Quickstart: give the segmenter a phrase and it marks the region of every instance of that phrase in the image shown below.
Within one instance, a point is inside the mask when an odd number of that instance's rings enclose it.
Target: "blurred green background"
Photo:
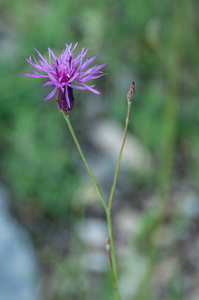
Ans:
[[[57,53],[61,52],[67,44],[79,42],[75,52],[76,56],[83,47],[90,47],[86,59],[99,53],[96,64],[109,63],[102,70],[108,74],[94,82],[101,95],[95,95],[87,91],[74,91],[75,105],[69,116],[87,158],[95,162],[106,153],[93,143],[90,132],[95,124],[107,120],[123,128],[126,116],[126,95],[133,80],[136,86],[136,96],[132,106],[129,127],[129,135],[136,138],[151,160],[149,171],[122,168],[118,183],[118,191],[113,213],[122,299],[159,299],[164,300],[199,299],[198,281],[199,261],[198,253],[199,247],[199,195],[198,191],[199,163],[198,151],[199,147],[199,86],[198,82],[199,62],[198,48],[199,20],[198,22],[199,2],[191,0],[159,1],[155,0],[99,1],[50,1],[1,0],[0,5],[0,161],[1,179],[7,186],[13,198],[13,207],[19,220],[29,231],[37,251],[41,266],[41,276],[43,283],[43,299],[49,300],[62,299],[114,299],[108,263],[106,268],[100,271],[90,270],[83,258],[88,250],[88,244],[79,237],[75,228],[80,220],[93,219],[104,220],[105,216],[73,142],[66,124],[56,104],[56,97],[45,102],[41,100],[51,91],[53,87],[42,87],[43,80],[21,76],[20,73],[29,73],[29,66],[25,59],[34,53],[34,47],[45,55],[48,47]],[[130,222],[136,223],[136,233],[129,234],[126,242],[120,236],[122,224],[116,224],[124,207],[131,211]],[[103,193],[108,197],[115,168],[110,168],[110,182],[101,180]],[[106,167],[110,160],[103,160]]]

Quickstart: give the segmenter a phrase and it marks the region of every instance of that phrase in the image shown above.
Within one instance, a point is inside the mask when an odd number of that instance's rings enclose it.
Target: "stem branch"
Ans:
[[[126,138],[128,125],[129,121],[129,117],[130,113],[131,102],[128,102],[127,114],[125,126],[124,134],[121,148],[118,161],[115,173],[112,187],[110,196],[109,201],[108,209],[111,210],[113,198],[116,184],[118,173],[119,169],[122,156],[124,146]]]
[[[107,206],[97,183],[92,173],[84,155],[74,132],[71,124],[68,115],[63,114],[73,138],[75,143],[82,158],[91,178],[94,184],[101,201],[106,213],[108,228],[110,239],[110,248],[108,251],[112,277],[114,287],[116,298],[118,300],[120,300],[120,297],[118,289],[118,284],[117,273],[116,262],[114,246],[113,233],[112,227],[111,212],[111,207],[115,188],[117,176],[121,159],[123,149],[126,137],[128,124],[129,120],[130,107],[130,103],[128,103],[128,108],[124,136],[119,158],[116,170],[112,188],[110,199],[109,207]]]
[[[66,121],[73,138],[75,143],[82,158],[87,169],[92,180],[94,184],[101,201],[103,206],[105,210],[106,212],[107,210],[107,206],[101,192],[99,187],[92,173],[90,168],[82,151],[78,141],[74,132],[71,124],[69,119],[69,115],[63,115]]]

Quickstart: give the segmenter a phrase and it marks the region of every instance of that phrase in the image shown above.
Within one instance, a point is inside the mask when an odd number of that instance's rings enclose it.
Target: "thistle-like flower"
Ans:
[[[42,56],[39,51],[35,49],[35,50],[41,59],[38,63],[33,54],[34,63],[31,58],[25,59],[36,69],[47,74],[41,75],[30,67],[32,74],[23,74],[21,75],[37,78],[46,78],[50,79],[42,86],[54,85],[55,87],[51,93],[43,100],[47,100],[51,98],[57,92],[57,104],[59,109],[65,114],[69,113],[70,110],[74,107],[74,103],[73,88],[81,90],[85,90],[87,89],[96,94],[100,94],[100,92],[93,88],[95,85],[89,86],[84,83],[91,79],[95,79],[100,77],[106,74],[99,70],[107,64],[97,65],[86,70],[83,70],[86,68],[94,61],[98,54],[95,56],[83,62],[83,60],[89,48],[86,51],[84,47],[77,57],[73,59],[73,52],[76,47],[78,43],[77,42],[71,51],[72,43],[69,45],[66,44],[66,48],[61,55],[56,56],[54,52],[48,47],[49,59],[48,63],[46,56]],[[78,86],[71,83],[75,81],[79,83],[83,86]]]

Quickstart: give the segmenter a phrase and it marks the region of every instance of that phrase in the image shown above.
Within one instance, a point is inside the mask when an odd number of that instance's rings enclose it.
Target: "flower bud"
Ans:
[[[108,253],[110,250],[110,238],[108,236],[106,239],[106,249]]]
[[[135,92],[135,85],[134,81],[133,81],[127,94],[127,100],[128,102],[132,102]]]
[[[70,110],[74,107],[74,100],[73,89],[71,87],[65,86],[64,88],[64,92],[62,92],[61,88],[58,88],[57,91],[57,105],[58,107],[63,113],[68,114]],[[67,95],[68,100],[67,102],[66,97]]]

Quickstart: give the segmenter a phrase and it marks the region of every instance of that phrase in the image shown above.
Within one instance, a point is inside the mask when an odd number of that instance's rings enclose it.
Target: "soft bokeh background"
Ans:
[[[51,1],[0,0],[0,159],[1,181],[10,193],[12,215],[31,238],[39,264],[37,279],[42,291],[42,299],[48,300],[75,299],[114,299],[108,261],[104,247],[107,232],[104,212],[91,181],[75,147],[64,119],[56,105],[56,97],[45,102],[41,101],[53,88],[41,86],[46,81],[21,76],[20,73],[29,73],[29,66],[25,59],[34,53],[34,47],[45,55],[49,47],[59,54],[64,48],[66,43],[79,42],[75,55],[84,47],[91,47],[86,58],[99,54],[95,64],[109,63],[103,68],[107,75],[95,81],[96,87],[102,93],[98,96],[88,91],[75,91],[75,106],[70,115],[71,122],[87,158],[106,199],[110,191],[126,116],[126,95],[133,79],[136,85],[136,94],[131,113],[127,143],[118,179],[113,208],[113,216],[120,286],[122,299],[143,300],[147,299],[164,300],[199,299],[199,193],[198,189],[199,167],[199,86],[198,82],[199,62],[198,47],[199,21],[199,2],[191,0],[151,0]]]

